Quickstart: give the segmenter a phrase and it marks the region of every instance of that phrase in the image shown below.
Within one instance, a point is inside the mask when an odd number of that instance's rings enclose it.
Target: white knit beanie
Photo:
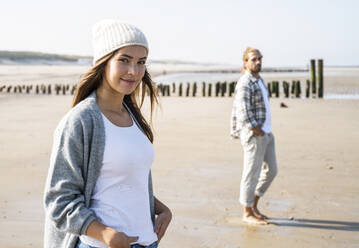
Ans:
[[[100,59],[106,55],[122,47],[133,45],[139,45],[145,47],[149,51],[147,40],[143,32],[133,25],[127,24],[117,20],[104,20],[97,23],[93,26],[93,50],[94,48],[93,65]]]

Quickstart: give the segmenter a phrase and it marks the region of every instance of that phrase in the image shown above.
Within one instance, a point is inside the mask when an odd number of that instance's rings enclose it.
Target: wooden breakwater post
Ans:
[[[52,93],[51,88],[51,84],[49,84],[48,87],[48,94],[51,94]]]
[[[220,92],[220,82],[217,82],[215,85],[215,96],[218,97]]]
[[[206,83],[204,82],[202,82],[202,96],[205,97],[206,95]]]
[[[290,91],[292,98],[295,94],[295,89],[296,81],[294,80],[292,80],[291,89]]]
[[[182,90],[183,86],[181,82],[179,85],[179,95],[181,98],[182,94]]]
[[[78,86],[74,85],[72,86],[71,95],[74,95],[75,92],[77,87]]]
[[[312,87],[312,96],[314,97],[316,94],[316,77],[315,60],[313,59],[310,60],[311,71]]]
[[[212,95],[212,86],[211,82],[208,86],[208,97],[211,97]]]
[[[277,96],[277,99],[280,95],[279,88],[279,82],[277,81],[272,81],[272,91],[276,98]]]
[[[226,81],[222,83],[221,84],[221,97],[224,97],[227,91],[227,82]]]
[[[176,91],[176,85],[174,81],[172,84],[172,93],[175,93]]]
[[[32,89],[32,85],[28,86],[30,85],[26,86],[26,93],[29,94]]]
[[[166,94],[169,98],[170,96],[170,85],[166,85]]]
[[[195,97],[196,97],[197,89],[197,83],[195,82],[193,83],[193,87],[192,96]]]
[[[301,92],[301,87],[300,82],[301,81],[297,80],[294,85],[295,85],[295,96],[296,98],[300,98]]]
[[[60,89],[61,91],[61,86],[57,84],[55,86],[56,95],[59,95]]]
[[[323,59],[319,59],[318,62],[318,98],[323,98],[323,89],[324,91],[323,86]]]
[[[43,94],[47,94],[46,93],[47,88],[46,85],[42,84],[41,86],[41,90]]]
[[[306,98],[309,98],[310,96],[310,81],[308,78],[306,81]]]
[[[287,81],[283,81],[282,83],[283,87],[283,90],[285,98],[289,98],[289,83]]]
[[[272,95],[271,82],[268,82],[267,85],[268,95],[271,99]]]
[[[229,84],[229,97],[233,96],[231,95],[234,94],[236,85],[236,83],[237,82],[233,81]]]
[[[190,84],[191,83],[187,82],[186,93],[186,97],[189,97],[190,89]]]

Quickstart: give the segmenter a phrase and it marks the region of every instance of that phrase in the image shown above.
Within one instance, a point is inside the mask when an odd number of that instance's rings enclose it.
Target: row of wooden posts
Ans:
[[[201,90],[197,82],[184,84],[182,83],[169,85],[161,84],[157,84],[158,95],[166,97],[170,96],[189,97],[194,97],[198,96],[207,97],[232,97],[234,93],[237,82],[233,81],[231,82],[225,82],[209,83],[201,82]],[[53,85],[49,84],[49,85],[42,84],[40,85],[13,85],[5,86],[7,85],[0,86],[0,93],[13,93],[20,94],[24,93],[28,94],[32,93],[39,94],[48,94],[65,95],[69,94],[73,95],[76,89],[76,85],[72,85],[68,84],[62,85],[57,84]],[[302,90],[301,82],[298,80],[294,80],[290,83],[286,81],[282,81],[282,91],[285,98],[292,97],[301,98]],[[280,97],[280,86],[279,81],[273,81],[267,83],[268,92],[270,97]],[[308,79],[306,82],[306,88],[305,95],[308,99],[310,96],[310,89],[311,83]]]
[[[227,96],[232,97],[235,91],[236,83],[235,81],[229,82],[223,82],[211,83],[201,82],[201,90],[196,82],[192,83],[178,83],[180,84],[172,83],[172,85],[158,83],[157,88],[158,94],[162,96],[169,96],[173,95],[181,97],[194,97],[198,96],[207,97],[223,97]],[[69,93],[73,95],[76,89],[76,85],[64,84],[40,84],[35,85],[7,85],[0,86],[0,93],[19,93],[52,94],[53,91],[57,95],[65,95]],[[305,98],[309,98],[310,96],[315,97],[322,98],[324,89],[323,84],[323,59],[318,59],[318,88],[317,85],[317,81],[316,64],[314,59],[310,60],[311,70],[311,80],[306,80]],[[282,82],[284,97],[293,97],[300,98],[302,93],[302,88],[300,80],[292,80],[291,84],[286,81]],[[270,97],[280,97],[280,85],[279,81],[273,81],[267,83],[268,92]]]
[[[63,85],[59,84],[47,84],[49,85],[42,84],[39,84],[35,85],[7,85],[9,86],[4,85],[0,86],[0,93],[20,93],[18,94],[24,93],[28,94],[32,93],[39,94],[52,94],[53,92],[57,95],[61,95],[60,94],[64,95],[69,94],[73,95],[76,89],[76,85],[64,84]]]
[[[323,98],[324,93],[323,70],[323,60],[318,58],[318,73],[316,73],[316,61],[313,59],[310,60],[311,76],[311,81],[307,78],[306,83],[305,97],[308,98],[311,96],[314,97]],[[178,96],[193,97],[197,96],[198,87],[196,82],[192,83],[185,83],[187,84],[179,83],[178,86],[178,93],[176,93],[176,83],[172,83],[172,85],[166,84],[158,84],[157,88],[160,95],[165,96],[177,95]],[[213,84],[209,83],[202,82],[202,89],[201,89],[203,97],[209,97],[213,96],[217,97],[232,96],[235,90],[236,82],[235,81],[231,82],[218,82]],[[300,98],[302,93],[302,88],[300,80],[292,80],[291,85],[289,82],[285,81],[282,82],[283,93],[285,98],[292,97]],[[267,87],[268,91],[270,97],[274,96],[278,98],[280,95],[281,89],[280,91],[279,81],[273,81],[267,83]],[[212,87],[214,92],[212,94]],[[318,82],[318,88],[317,85],[317,80]]]
[[[207,97],[232,97],[234,93],[237,82],[234,81],[230,82],[225,82],[209,83],[201,82],[201,89],[199,89],[199,85],[195,82],[191,84],[192,83],[178,83],[180,84],[172,83],[171,85],[167,84],[158,84],[157,87],[159,95],[166,97],[170,96],[189,97],[194,97],[198,96]],[[293,97],[300,98],[302,95],[302,88],[300,80],[293,80],[291,83],[286,81],[282,81],[282,91],[285,98]],[[267,83],[267,87],[268,91],[270,97],[280,97],[281,92],[280,85],[280,81],[272,81]],[[310,80],[306,80],[306,84],[305,97],[308,98],[311,96],[310,91],[310,87],[311,85]]]

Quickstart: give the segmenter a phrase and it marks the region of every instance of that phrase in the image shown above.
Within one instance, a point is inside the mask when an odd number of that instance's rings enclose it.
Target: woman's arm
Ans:
[[[86,207],[84,193],[85,182],[82,171],[83,165],[87,163],[84,159],[84,146],[83,141],[84,137],[83,128],[79,118],[65,116],[60,123],[54,133],[54,141],[51,156],[49,169],[44,196],[44,203],[47,221],[51,221],[59,231],[72,233],[78,235],[84,234],[89,224],[96,218],[93,212]]]
[[[170,222],[172,218],[172,214],[169,208],[155,197],[154,196],[155,202],[155,213],[157,216],[155,220],[155,223],[154,230],[158,237],[158,242],[160,242],[160,241],[164,235]]]

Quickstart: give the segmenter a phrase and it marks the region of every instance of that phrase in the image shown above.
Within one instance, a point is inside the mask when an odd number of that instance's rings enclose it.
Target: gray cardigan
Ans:
[[[90,96],[85,99],[78,104],[67,113],[60,122],[55,131],[48,175],[45,188],[44,198],[45,214],[44,248],[74,248],[77,242],[79,235],[85,234],[88,227],[91,222],[96,219],[94,212],[89,209],[91,196],[97,180],[102,164],[105,142],[105,133],[103,119],[99,108],[96,102],[96,95],[94,91]],[[149,181],[150,209],[153,222],[155,217],[154,208],[154,200],[152,187],[151,172],[149,175]],[[123,104],[132,116],[138,126],[140,126],[127,106]]]

